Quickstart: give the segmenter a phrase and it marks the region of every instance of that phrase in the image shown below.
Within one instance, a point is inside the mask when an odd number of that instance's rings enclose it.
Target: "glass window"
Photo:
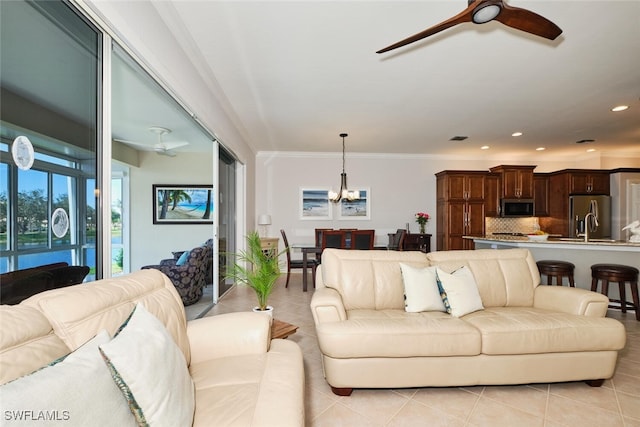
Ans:
[[[4,163],[0,163],[0,250],[7,250],[9,247],[9,240],[10,236],[8,232],[8,226],[9,198],[9,169],[8,165]],[[0,267],[0,271],[3,271]]]
[[[61,245],[70,245],[77,229],[76,224],[75,205],[76,207],[76,181],[73,177],[56,174],[53,174],[52,179],[53,183],[52,198],[52,212],[56,212],[58,209],[62,209],[67,215],[67,232],[59,237],[54,233],[52,233],[52,246]],[[52,219],[56,216],[52,214]],[[63,227],[60,231],[64,229]]]
[[[75,265],[89,265],[94,268],[99,265],[95,248],[99,224],[96,213],[96,178],[99,174],[98,150],[99,120],[101,105],[101,34],[66,1],[0,1],[0,169],[0,272],[60,261]],[[35,160],[30,170],[18,169],[8,151],[15,138],[22,135],[28,137],[34,148]],[[60,207],[67,215],[53,215]],[[82,247],[89,241],[91,246]],[[85,196],[88,190],[92,197]]]
[[[113,277],[127,272],[125,265],[124,227],[123,206],[124,179],[120,177],[114,177],[111,183],[111,249],[112,273]]]
[[[48,244],[47,227],[48,229],[48,197],[47,172],[33,170],[18,170],[17,226],[17,231],[18,249],[25,249],[46,248]]]

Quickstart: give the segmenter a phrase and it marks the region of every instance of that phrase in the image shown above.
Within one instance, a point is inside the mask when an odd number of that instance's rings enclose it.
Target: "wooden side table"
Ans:
[[[274,256],[278,254],[278,244],[279,238],[265,237],[261,237],[260,239],[263,252],[267,253],[272,256]]]
[[[285,339],[296,332],[299,327],[288,323],[274,318],[272,321],[271,330],[271,338],[274,339],[279,339],[277,338]]]
[[[403,247],[404,251],[421,251],[427,253],[431,251],[430,244],[432,234],[425,234],[417,233],[415,234],[411,233],[407,233],[404,240]]]

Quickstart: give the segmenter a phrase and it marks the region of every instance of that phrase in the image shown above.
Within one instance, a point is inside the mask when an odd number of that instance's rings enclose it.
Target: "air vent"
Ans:
[[[451,138],[450,141],[462,141],[467,139],[469,137],[467,136],[455,136]]]
[[[592,139],[584,139],[576,141],[577,144],[581,144],[594,142],[596,140]]]

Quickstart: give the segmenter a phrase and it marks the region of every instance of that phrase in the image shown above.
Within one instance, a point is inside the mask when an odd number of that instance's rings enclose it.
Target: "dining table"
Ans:
[[[317,255],[322,253],[323,249],[322,247],[311,246],[302,244],[294,244],[291,246],[295,249],[299,249],[302,253],[302,264],[303,286],[303,292],[307,292],[308,286],[308,280],[307,276],[308,270],[308,260],[309,254]]]

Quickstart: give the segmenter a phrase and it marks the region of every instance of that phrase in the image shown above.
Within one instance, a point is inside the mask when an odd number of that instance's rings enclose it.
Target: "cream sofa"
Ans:
[[[619,350],[625,346],[626,335],[623,324],[606,316],[608,299],[600,294],[577,288],[540,285],[540,277],[533,257],[527,249],[451,251],[431,252],[362,251],[327,249],[323,255],[311,304],[326,380],[337,395],[349,395],[353,388],[389,388],[543,383],[585,380],[592,386],[598,386],[613,375]],[[400,263],[417,267],[438,266],[447,273],[466,265],[473,273],[484,309],[457,318],[443,312],[405,312],[404,287]]]
[[[0,385],[28,374],[77,348],[105,328],[111,337],[139,302],[164,325],[184,356],[195,388],[194,426],[304,426],[304,378],[302,353],[295,342],[279,339],[270,340],[270,316],[249,312],[233,313],[207,317],[187,322],[183,305],[171,281],[158,270],[143,270],[123,277],[102,280],[38,294],[14,306],[0,305]],[[13,409],[0,404],[3,414]],[[140,338],[140,345],[145,346],[145,336]],[[56,408],[29,408],[36,410],[50,410]],[[123,398],[122,405],[128,405]]]

